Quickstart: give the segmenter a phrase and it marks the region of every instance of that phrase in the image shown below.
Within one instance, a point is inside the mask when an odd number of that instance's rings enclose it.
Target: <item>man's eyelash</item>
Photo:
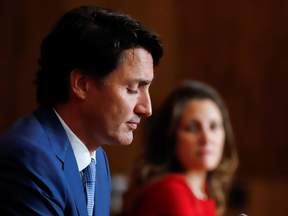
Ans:
[[[137,90],[135,90],[127,89],[129,93],[133,93],[133,94],[137,93]]]

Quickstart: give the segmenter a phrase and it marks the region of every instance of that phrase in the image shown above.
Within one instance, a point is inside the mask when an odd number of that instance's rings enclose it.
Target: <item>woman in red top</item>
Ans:
[[[225,209],[225,191],[237,166],[237,156],[233,140],[231,126],[227,110],[220,96],[214,89],[207,85],[199,82],[191,81],[187,81],[171,93],[162,107],[158,121],[153,124],[149,138],[144,150],[142,157],[138,159],[132,175],[130,187],[124,198],[124,209],[128,215],[137,216],[210,216],[222,215]]]

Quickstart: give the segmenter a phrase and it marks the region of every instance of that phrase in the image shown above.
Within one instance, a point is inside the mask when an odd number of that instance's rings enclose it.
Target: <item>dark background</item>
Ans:
[[[36,102],[36,87],[32,84],[38,67],[37,62],[39,55],[41,42],[56,21],[68,10],[86,4],[95,4],[128,14],[155,30],[161,36],[164,46],[164,56],[159,65],[155,70],[155,81],[151,87],[151,96],[154,110],[157,110],[169,92],[174,88],[184,79],[191,79],[203,81],[215,87],[223,96],[228,106],[236,138],[240,161],[240,165],[235,178],[235,189],[226,215],[236,216],[243,211],[250,216],[288,215],[288,135],[288,77],[287,73],[288,65],[288,1],[280,0],[226,0],[218,1],[200,0],[148,0],[142,1],[130,0],[0,0],[0,134],[4,133],[17,119],[28,114],[38,106]],[[117,173],[126,174],[131,170],[131,166],[141,148],[145,121],[135,133],[135,138],[131,146],[104,146],[108,156],[112,175]]]

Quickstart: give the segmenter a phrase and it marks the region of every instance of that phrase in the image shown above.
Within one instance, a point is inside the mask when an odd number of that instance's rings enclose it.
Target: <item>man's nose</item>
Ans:
[[[135,113],[142,116],[148,117],[152,115],[152,108],[150,96],[149,92],[148,92],[144,94],[140,97],[138,102],[135,108]]]

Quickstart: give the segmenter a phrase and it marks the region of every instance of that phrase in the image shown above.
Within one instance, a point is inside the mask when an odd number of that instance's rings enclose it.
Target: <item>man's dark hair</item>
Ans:
[[[154,66],[158,65],[159,61],[163,54],[162,44],[157,35],[150,29],[144,26],[129,16],[96,6],[84,6],[67,12],[60,20],[52,31],[43,41],[41,47],[41,57],[39,60],[40,69],[37,73],[37,77],[35,82],[38,86],[37,93],[37,103],[45,105],[54,105],[58,103],[66,103],[69,99],[69,82],[70,72],[74,69],[82,69],[98,81],[102,82],[110,73],[120,65],[125,50],[137,48],[141,47],[147,50],[152,56]]]

